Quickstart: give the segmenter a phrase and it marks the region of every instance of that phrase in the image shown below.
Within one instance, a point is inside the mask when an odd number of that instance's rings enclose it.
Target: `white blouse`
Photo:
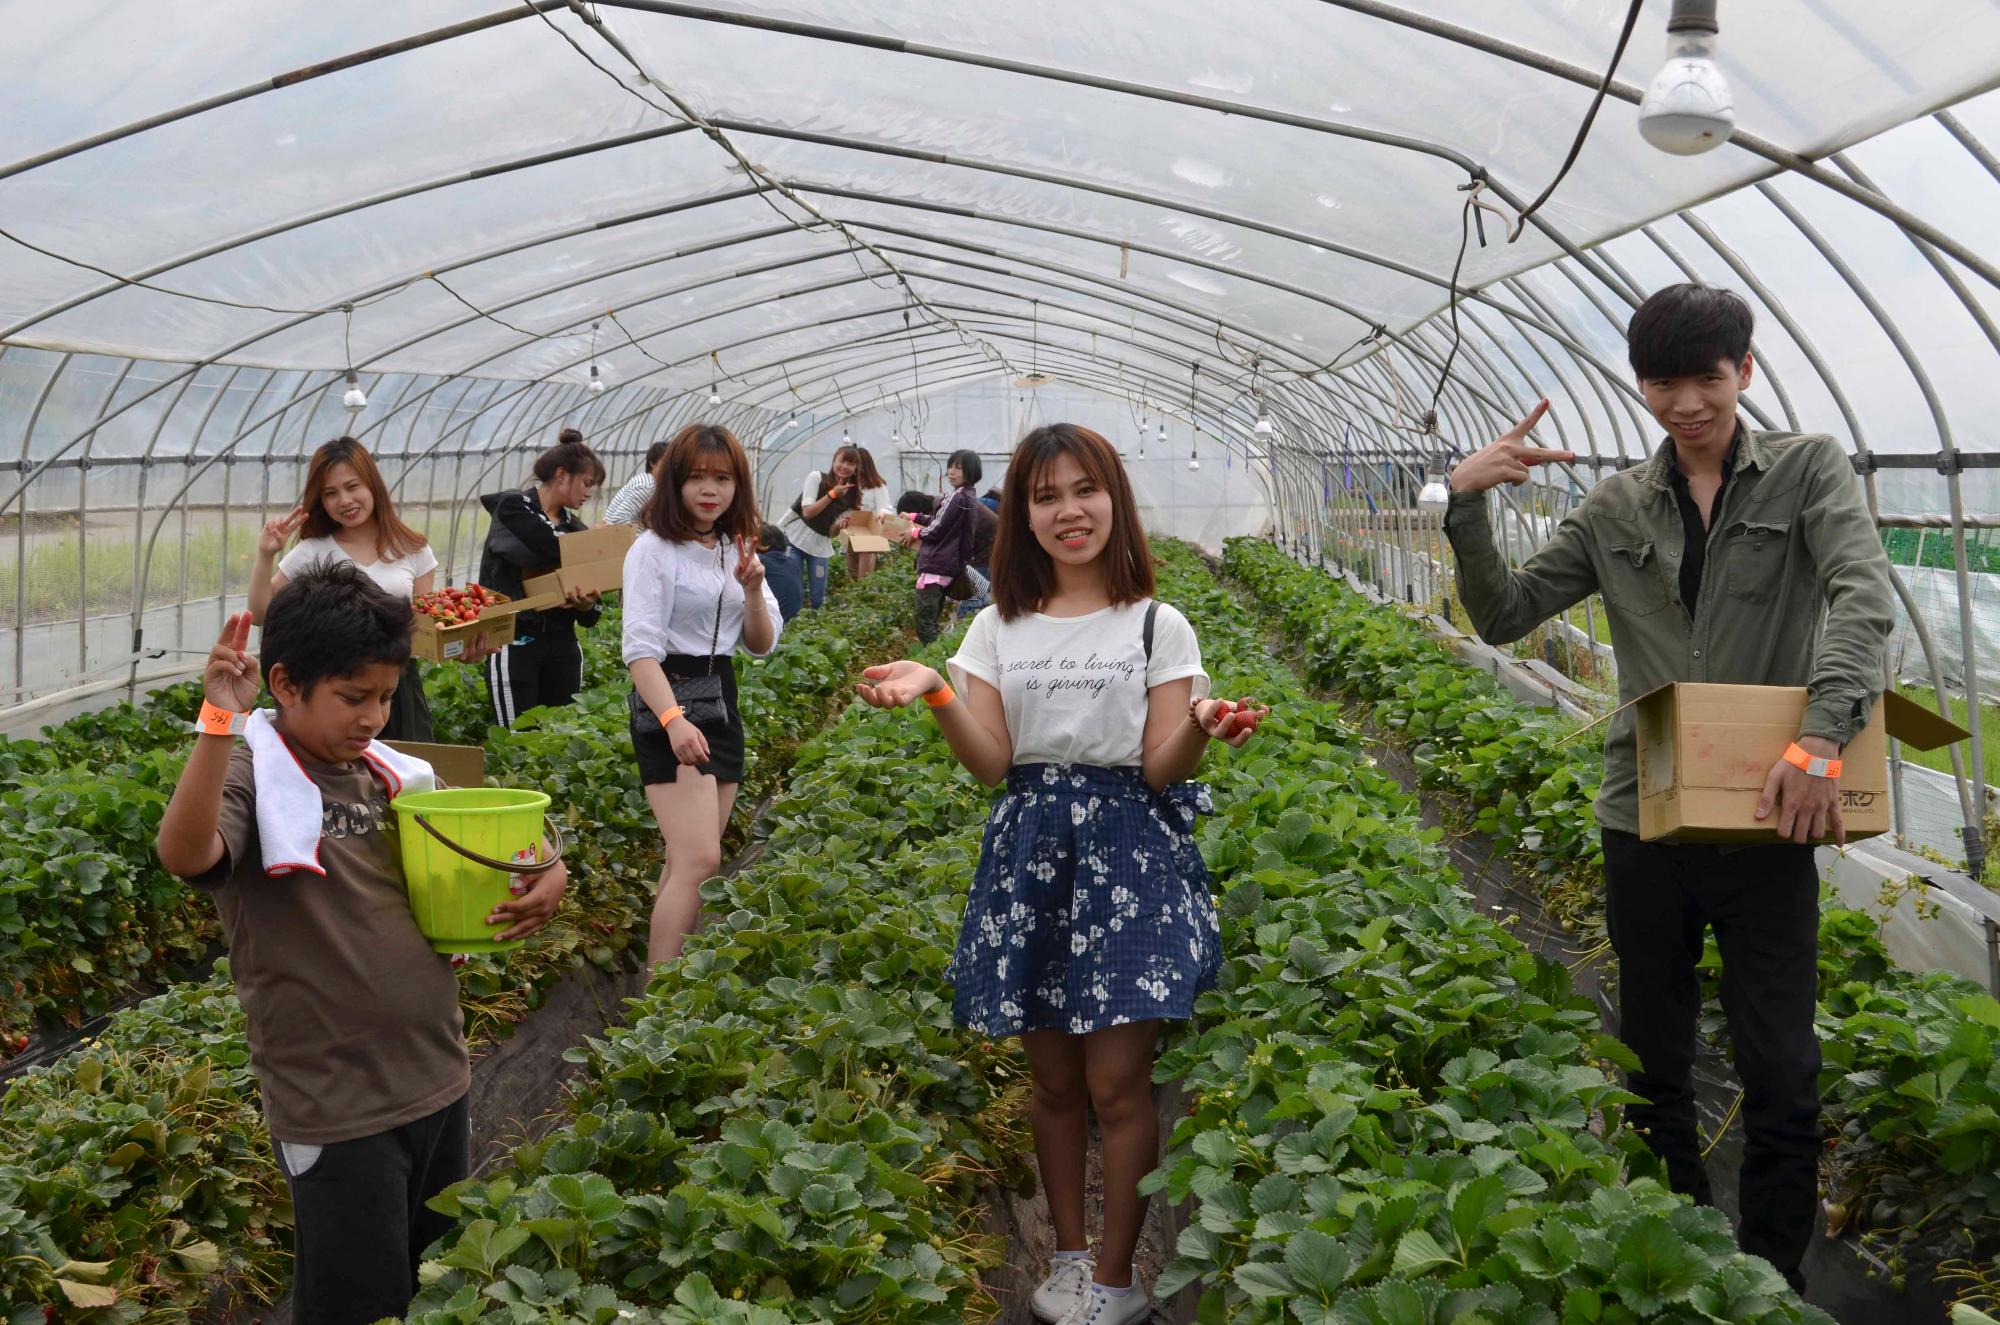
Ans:
[[[312,568],[344,561],[353,563],[386,592],[405,601],[413,600],[415,580],[436,570],[439,561],[428,543],[400,557],[382,558],[367,564],[358,562],[331,536],[301,540],[280,561],[276,569],[291,581]]]
[[[624,559],[622,660],[628,665],[640,659],[662,660],[670,654],[708,656],[713,638],[715,656],[731,655],[743,644],[744,590],[734,577],[738,555],[734,540],[724,539],[715,550],[692,541],[670,542],[649,530],[640,534]],[[782,627],[782,614],[768,581],[761,586],[766,612],[773,627],[773,649]]]

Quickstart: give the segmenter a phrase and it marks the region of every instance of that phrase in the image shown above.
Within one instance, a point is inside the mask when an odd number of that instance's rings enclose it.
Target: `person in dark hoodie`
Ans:
[[[522,489],[486,494],[480,500],[493,517],[481,557],[479,583],[514,598],[523,597],[525,579],[557,569],[560,563],[559,536],[588,528],[574,512],[587,502],[606,470],[576,429],[563,429],[558,444],[541,453],[533,468],[534,482]],[[592,626],[600,616],[597,593],[573,594],[565,606],[517,615],[515,640],[487,660],[487,684],[497,724],[511,728],[518,716],[531,708],[570,704],[581,685],[582,654],[574,633],[577,625]]]
[[[802,610],[805,590],[802,566],[791,555],[791,544],[780,528],[772,523],[762,523],[757,550],[760,560],[765,568],[766,579],[779,603],[781,621],[788,623]]]
[[[933,516],[913,515],[914,528],[905,542],[920,540],[914,606],[915,628],[920,640],[928,644],[939,636],[944,603],[949,590],[963,590],[949,595],[960,598],[972,596],[966,575],[977,529],[977,486],[982,476],[979,456],[971,450],[958,450],[948,458],[947,477],[953,489]]]

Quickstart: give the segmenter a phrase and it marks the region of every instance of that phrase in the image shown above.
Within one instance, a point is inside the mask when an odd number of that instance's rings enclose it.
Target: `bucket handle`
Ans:
[[[430,823],[422,813],[413,813],[412,817],[425,831],[450,850],[467,859],[484,866],[512,874],[539,874],[559,864],[565,849],[565,843],[560,826],[551,816],[544,815],[544,823],[553,845],[549,859],[536,862],[509,861],[497,860],[471,850],[447,837]]]

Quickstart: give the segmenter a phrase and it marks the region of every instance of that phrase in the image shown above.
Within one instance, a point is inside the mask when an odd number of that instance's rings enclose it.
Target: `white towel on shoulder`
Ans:
[[[277,729],[272,710],[256,710],[247,719],[243,737],[250,750],[256,795],[256,815],[264,869],[268,875],[283,875],[298,870],[325,875],[317,859],[324,814],[323,796]],[[435,773],[429,763],[402,753],[377,740],[370,743],[361,756],[384,785],[391,799],[407,792],[429,791],[436,787]]]

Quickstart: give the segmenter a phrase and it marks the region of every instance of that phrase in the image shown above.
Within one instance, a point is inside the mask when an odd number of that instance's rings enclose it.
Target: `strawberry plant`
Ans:
[[[1818,1026],[1825,1063],[1820,1087],[1830,1134],[1825,1182],[1831,1227],[1854,1233],[1888,1264],[1895,1280],[1946,1270],[1992,1302],[1991,1277],[1975,1268],[2000,1256],[2000,1004],[1974,983],[1947,972],[1911,973],[1892,966],[1877,937],[1875,921],[1860,912],[1829,906],[1822,911]],[[1235,540],[1229,545],[1224,565],[1274,613],[1288,641],[1302,649],[1309,679],[1367,706],[1375,725],[1407,743],[1425,783],[1473,805],[1472,826],[1520,844],[1516,862],[1544,882],[1557,912],[1575,918],[1596,909],[1603,866],[1591,803],[1601,776],[1601,756],[1593,742],[1568,743],[1569,724],[1515,706],[1491,679],[1456,661],[1414,619],[1378,606],[1257,540]],[[1722,1020],[1712,1006],[1705,1024],[1719,1036]]]

